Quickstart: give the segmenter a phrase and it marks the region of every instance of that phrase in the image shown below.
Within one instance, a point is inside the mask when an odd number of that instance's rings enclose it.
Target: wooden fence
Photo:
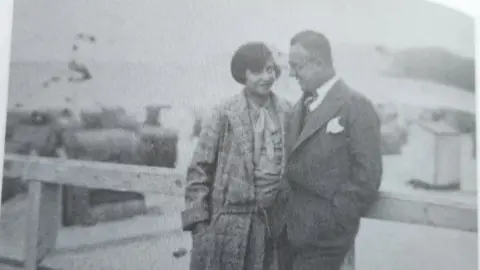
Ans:
[[[145,193],[158,193],[168,195],[183,196],[184,178],[181,172],[171,169],[141,166],[82,161],[19,155],[6,155],[4,162],[4,177],[20,178],[29,183],[27,217],[27,222],[24,269],[29,270],[37,269],[39,263],[50,253],[54,250],[57,237],[61,222],[61,186],[66,184],[80,187],[121,191],[131,191]],[[378,200],[369,213],[367,218],[445,228],[473,232],[477,232],[477,208],[476,203],[468,203],[442,198],[427,198],[421,195],[409,194],[400,194],[382,191]],[[354,270],[354,251],[347,257],[344,269]]]

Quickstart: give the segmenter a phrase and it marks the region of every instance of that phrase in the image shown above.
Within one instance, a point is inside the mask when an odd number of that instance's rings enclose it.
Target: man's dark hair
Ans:
[[[293,46],[299,44],[309,52],[311,56],[317,59],[320,59],[330,65],[333,65],[332,52],[331,48],[330,43],[327,37],[320,33],[310,30],[306,30],[296,34],[290,41],[290,45]]]
[[[233,56],[231,62],[231,73],[233,77],[237,82],[241,84],[245,84],[246,80],[246,71],[249,70],[252,72],[257,73],[261,72],[264,68],[266,64],[269,59],[273,59],[273,55],[271,50],[263,43],[259,42],[249,42],[239,47]],[[275,74],[277,78],[281,75],[281,70],[277,63],[274,63]]]

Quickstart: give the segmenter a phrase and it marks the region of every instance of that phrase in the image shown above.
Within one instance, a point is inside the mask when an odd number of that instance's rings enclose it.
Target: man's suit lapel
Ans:
[[[327,94],[324,99],[318,107],[313,111],[304,125],[303,129],[295,143],[292,152],[294,151],[301,145],[317,131],[323,127],[329,120],[331,120],[340,109],[345,102],[345,97],[346,91],[342,81],[338,81]]]
[[[301,99],[293,106],[292,111],[292,113],[290,118],[288,121],[288,129],[286,141],[287,155],[288,157],[292,151],[296,143],[300,133],[302,129],[303,115],[304,114],[302,105],[303,99]]]
[[[245,162],[245,166],[249,176],[253,176],[253,128],[251,124],[250,115],[249,116],[248,106],[245,94],[243,92],[236,96],[233,101],[227,109],[228,118],[229,118],[232,124],[233,131],[238,137],[238,141],[243,158]]]

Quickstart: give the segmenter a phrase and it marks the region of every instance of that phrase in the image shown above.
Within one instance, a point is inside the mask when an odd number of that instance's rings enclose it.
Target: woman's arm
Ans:
[[[187,184],[185,190],[185,202],[186,208],[182,213],[182,226],[185,231],[193,231],[198,223],[208,223],[210,218],[209,199],[216,169],[216,161],[219,149],[219,140],[222,131],[221,110],[215,108],[210,117],[203,122],[201,132],[190,164],[188,168],[186,178]]]

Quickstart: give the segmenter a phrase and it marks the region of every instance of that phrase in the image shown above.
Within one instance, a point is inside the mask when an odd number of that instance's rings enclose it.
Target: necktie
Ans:
[[[306,93],[304,94],[303,103],[304,109],[302,127],[304,127],[307,121],[309,114],[310,116],[311,111],[309,107],[311,104],[317,100],[318,96],[314,94],[310,93]]]

